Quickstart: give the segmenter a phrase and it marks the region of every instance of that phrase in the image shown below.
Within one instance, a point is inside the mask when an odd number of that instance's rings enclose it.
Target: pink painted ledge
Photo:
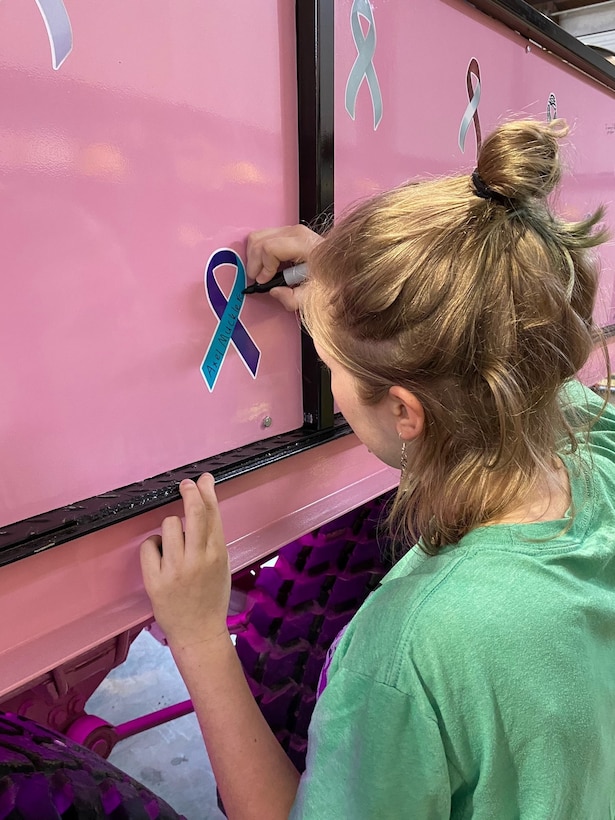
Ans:
[[[151,620],[152,610],[142,585],[138,554],[140,542],[158,529],[164,516],[181,514],[181,504],[175,503],[4,567],[0,571],[0,698],[27,688],[48,672],[127,630]],[[352,435],[348,436],[220,485],[217,491],[234,573],[266,557],[285,544],[398,485],[399,472],[384,466]]]

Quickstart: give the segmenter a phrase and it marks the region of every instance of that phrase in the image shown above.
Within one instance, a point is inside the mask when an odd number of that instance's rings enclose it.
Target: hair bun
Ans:
[[[514,202],[521,203],[534,198],[545,199],[554,189],[561,179],[562,171],[559,158],[558,141],[568,133],[568,128],[564,120],[559,119],[548,123],[526,120],[505,123],[496,129],[484,142],[479,153],[477,167],[481,178],[489,189]]]

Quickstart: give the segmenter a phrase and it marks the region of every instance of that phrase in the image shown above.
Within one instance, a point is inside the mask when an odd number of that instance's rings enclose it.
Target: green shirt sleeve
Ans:
[[[449,820],[451,807],[448,766],[437,722],[417,702],[413,696],[342,666],[331,677],[315,709],[309,731],[307,764],[290,817],[294,820],[358,820],[415,817],[424,820]]]

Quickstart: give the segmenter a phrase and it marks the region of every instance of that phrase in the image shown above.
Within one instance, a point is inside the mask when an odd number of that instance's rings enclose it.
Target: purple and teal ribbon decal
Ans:
[[[63,0],[36,0],[39,9],[46,27],[52,53],[52,65],[55,70],[59,69],[72,50],[73,45],[72,30],[70,20],[64,4]]]
[[[460,126],[458,141],[460,150],[464,153],[466,136],[471,123],[473,122],[476,136],[476,145],[477,155],[480,150],[482,142],[478,111],[481,95],[480,69],[477,60],[473,58],[469,64],[466,75],[466,83],[469,101],[468,105],[464,113]],[[472,77],[476,77],[476,86],[473,85]]]
[[[237,253],[229,249],[220,249],[213,253],[207,264],[205,274],[205,288],[208,300],[213,311],[219,322],[201,365],[201,372],[209,390],[213,390],[230,345],[232,343],[252,376],[256,378],[261,352],[240,320],[240,314],[246,297],[241,291],[246,287],[247,279],[243,261]],[[230,297],[226,299],[215,278],[215,270],[221,265],[230,265],[235,267],[236,273]]]
[[[381,91],[373,62],[376,46],[376,31],[372,8],[369,0],[354,0],[351,10],[351,30],[357,53],[356,58],[348,78],[345,93],[345,108],[350,116],[354,121],[356,104],[359,90],[365,78],[367,82],[372,102],[374,120],[374,130],[376,130],[382,118],[383,107]],[[367,35],[363,34],[360,17],[364,18],[368,24]]]

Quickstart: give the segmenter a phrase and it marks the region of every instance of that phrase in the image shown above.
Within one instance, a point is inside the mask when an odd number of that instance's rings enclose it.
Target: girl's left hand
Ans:
[[[164,632],[171,648],[186,648],[228,636],[226,621],[230,596],[231,579],[228,555],[212,475],[204,474],[197,483],[187,480],[181,482],[180,489],[185,511],[185,534],[179,517],[166,517],[162,524],[162,536],[151,536],[141,546],[141,564],[145,588],[151,600],[156,620]]]

